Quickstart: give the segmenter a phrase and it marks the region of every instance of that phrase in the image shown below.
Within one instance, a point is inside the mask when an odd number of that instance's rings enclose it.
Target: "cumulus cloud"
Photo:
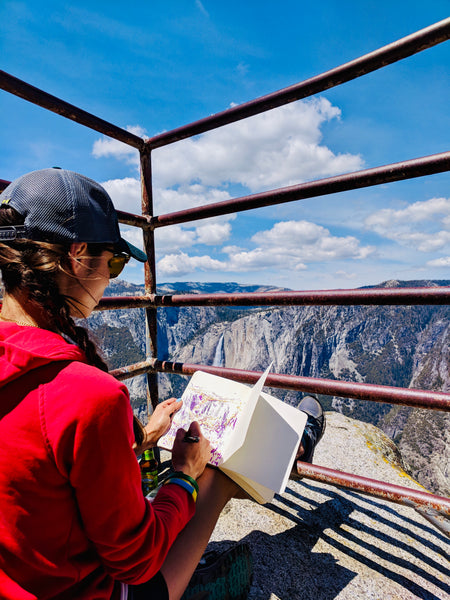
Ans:
[[[128,212],[140,214],[141,212],[141,194],[140,181],[135,178],[128,177],[121,179],[115,179],[102,182],[103,187],[105,188],[110,195],[116,209]]]
[[[450,267],[450,256],[445,256],[447,257],[441,257],[437,259],[431,260],[427,262],[427,266],[434,267]]]
[[[224,247],[222,251],[228,255],[228,259],[219,261],[210,259],[206,256],[190,256],[185,253],[173,254],[165,257],[158,262],[158,269],[162,275],[184,275],[199,269],[205,271],[242,272],[258,271],[268,269],[298,271],[307,269],[308,263],[346,259],[355,260],[365,258],[374,252],[374,248],[369,246],[361,246],[358,240],[352,236],[339,237],[331,235],[330,231],[325,228],[306,221],[277,222],[270,230],[258,232],[252,237],[251,241],[258,245],[255,249],[248,250],[233,246]]]
[[[157,266],[160,273],[169,276],[182,276],[197,270],[212,271],[223,271],[223,263],[208,256],[189,256],[185,253],[181,252],[177,254],[170,254],[165,256],[158,262]]]
[[[154,196],[154,215],[175,212],[192,207],[219,202],[230,199],[230,195],[227,191],[214,188],[209,188],[200,184],[184,185],[175,189],[166,189],[156,188],[153,190]],[[141,213],[141,193],[140,180],[137,178],[128,177],[121,179],[113,179],[101,183],[111,196],[116,209],[131,212]],[[223,219],[228,220],[233,219],[234,215],[225,215]],[[203,223],[208,222],[205,219]]]
[[[374,252],[374,248],[370,246],[360,246],[359,240],[353,236],[338,237],[332,235],[328,229],[307,221],[287,221],[277,223],[268,231],[259,232],[252,237],[252,241],[263,247],[284,250],[286,255],[292,255],[306,262],[315,262],[327,260],[346,259],[361,259],[365,258]]]
[[[195,224],[177,225],[156,229],[155,238],[157,253],[171,252],[197,244],[214,245],[220,245],[226,242],[231,234],[231,222],[236,216],[232,214],[203,220]],[[155,190],[155,214],[178,211],[188,207],[229,199],[228,192],[215,189],[209,189],[197,184],[180,189]],[[110,180],[102,183],[112,199],[116,209],[137,214],[141,214],[140,183],[139,179],[129,178]],[[137,243],[132,240],[142,240],[142,234],[140,230],[124,227],[125,237],[134,244],[140,246],[142,242]]]
[[[340,118],[340,108],[333,106],[326,98],[314,98],[293,103],[220,128],[155,150],[152,155],[155,186],[163,189],[185,184],[200,183],[206,186],[221,187],[230,183],[237,183],[246,187],[252,192],[295,184],[307,180],[360,169],[364,163],[360,156],[347,153],[337,154],[321,143],[322,137],[321,127],[330,120]],[[94,157],[113,157],[137,167],[139,163],[137,151],[121,142],[102,137],[94,143],[93,152]],[[145,131],[139,126],[127,127],[132,132],[144,137]]]
[[[196,228],[197,238],[198,243],[209,245],[216,245],[221,244],[226,241],[229,237],[231,232],[231,227],[230,223],[226,223],[222,224],[218,223],[202,225]]]
[[[413,223],[420,223],[424,221],[434,220],[444,218],[450,218],[450,198],[445,198],[433,198],[429,200],[416,202],[403,209],[398,210],[390,209],[383,209],[376,212],[369,216],[366,221],[367,226],[376,231],[382,231],[397,225],[407,226]]]
[[[143,249],[143,235],[141,230],[133,227],[123,226],[121,224],[120,228],[122,237],[132,244],[139,248]]]
[[[383,209],[375,212],[366,219],[365,224],[367,228],[386,238],[423,252],[427,252],[443,250],[450,245],[450,198],[434,198],[424,201],[418,201],[401,210]]]
[[[139,166],[139,154],[138,150],[117,140],[106,137],[104,137],[94,142],[92,153],[95,158],[106,157],[113,157],[119,160],[121,160],[138,168]],[[138,125],[134,126],[127,126],[126,128],[129,132],[141,137],[145,138],[145,130]]]
[[[321,127],[324,123],[340,116],[340,110],[323,97],[306,101],[299,101],[206,133],[196,138],[189,139],[155,150],[153,154],[155,179],[160,187],[170,187],[174,185],[196,181],[209,186],[221,186],[226,183],[239,183],[253,192],[261,190],[290,185],[311,179],[359,169],[364,164],[360,156],[349,154],[335,154],[321,142],[322,136]]]
[[[322,126],[331,120],[340,118],[340,109],[324,98],[314,98],[309,100],[296,102],[172,145],[155,150],[152,154],[154,182],[154,211],[156,215],[179,211],[187,208],[229,200],[231,186],[238,185],[252,192],[295,184],[307,180],[360,169],[363,165],[362,157],[346,153],[336,154],[322,142]],[[353,236],[334,237],[326,228],[307,221],[287,221],[274,224],[272,228],[255,234],[251,240],[254,248],[231,246],[222,247],[222,254],[228,258],[219,260],[208,256],[189,256],[185,250],[195,245],[223,246],[231,237],[233,214],[221,217],[159,229],[155,232],[159,273],[169,276],[179,276],[199,270],[208,271],[239,272],[273,269],[305,270],[310,262],[365,258],[375,251],[372,247],[364,246]],[[117,208],[126,211],[140,213],[140,183],[138,178],[129,177],[104,182]],[[94,143],[93,154],[97,157],[104,156],[113,157],[137,167],[138,161],[136,152],[124,144],[104,138]],[[142,137],[145,133],[142,128],[128,128]]]
[[[157,253],[160,254],[166,252],[174,252],[181,248],[185,248],[193,246],[196,242],[197,237],[195,231],[183,228],[178,225],[160,229],[155,232],[155,245]]]
[[[159,229],[155,233],[155,246],[158,255],[168,252],[172,252],[199,244],[214,246],[221,245],[228,240],[231,233],[231,225],[228,223],[213,223],[208,225],[203,225],[189,229],[178,225]]]

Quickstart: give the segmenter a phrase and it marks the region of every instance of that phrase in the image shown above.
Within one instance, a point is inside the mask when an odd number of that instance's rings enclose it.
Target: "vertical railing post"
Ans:
[[[147,146],[140,152],[141,172],[141,191],[142,215],[152,217],[153,215],[153,198],[152,177],[151,154],[151,149]],[[145,266],[145,290],[146,294],[156,294],[156,275],[155,254],[154,233],[153,229],[148,228],[143,230],[144,242],[144,247],[148,257],[148,262]],[[146,341],[146,353],[147,359],[157,357],[157,307],[146,307],[146,326],[147,330]],[[149,415],[158,403],[158,377],[157,373],[147,373],[147,408]]]

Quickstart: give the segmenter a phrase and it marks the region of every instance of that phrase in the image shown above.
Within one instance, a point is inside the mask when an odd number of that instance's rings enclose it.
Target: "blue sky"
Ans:
[[[448,17],[449,1],[297,1],[175,0],[144,2],[38,0],[19,2],[4,0],[0,5],[2,70],[124,128],[148,137],[307,79]],[[390,66],[316,96],[153,152],[156,215],[188,207],[449,150],[450,131],[449,86],[450,41]],[[324,289],[360,287],[391,279],[450,279],[450,175],[446,173],[294,203],[156,230],[158,281],[231,281],[284,286],[293,289]],[[104,184],[118,209],[140,212],[138,160],[134,150],[0,90],[0,118],[3,143],[0,147],[0,179],[12,179],[28,171],[54,165],[84,173]],[[142,267],[130,263],[123,278],[142,283]],[[124,230],[124,235],[139,245],[141,232]]]

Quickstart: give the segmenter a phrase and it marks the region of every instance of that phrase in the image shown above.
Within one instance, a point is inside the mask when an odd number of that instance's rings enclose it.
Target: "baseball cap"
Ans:
[[[126,253],[141,262],[148,260],[145,253],[121,237],[119,227],[117,214],[109,195],[103,187],[95,181],[77,173],[55,167],[34,171],[24,175],[10,183],[0,195],[0,209],[4,206],[12,207],[25,218],[22,226],[10,226],[0,227],[0,241],[9,241],[21,238],[58,243],[65,242],[77,242],[113,244],[116,249]]]

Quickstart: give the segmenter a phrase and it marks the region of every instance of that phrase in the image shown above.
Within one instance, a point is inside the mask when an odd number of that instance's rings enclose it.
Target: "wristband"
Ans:
[[[186,490],[192,497],[195,503],[197,499],[197,490],[190,483],[190,482],[178,477],[171,476],[164,481],[163,485],[165,485],[173,483],[178,485]]]
[[[181,471],[175,471],[177,472],[173,472],[168,475],[167,479],[174,477],[183,479],[190,483],[193,486],[197,493],[198,493],[199,489],[198,484],[196,480],[190,476],[186,474]]]

